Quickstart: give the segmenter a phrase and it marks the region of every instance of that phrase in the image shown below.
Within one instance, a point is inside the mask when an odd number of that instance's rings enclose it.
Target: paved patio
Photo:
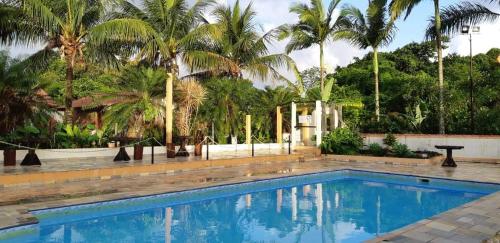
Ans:
[[[452,169],[446,169],[439,166],[421,166],[399,165],[380,163],[358,163],[323,160],[310,160],[304,163],[294,162],[273,162],[192,170],[174,171],[172,173],[101,180],[77,181],[57,184],[43,185],[35,185],[0,188],[0,206],[0,228],[23,224],[36,222],[36,218],[29,214],[28,210],[84,203],[169,192],[225,184],[280,177],[284,176],[343,169],[359,169],[373,171],[398,173],[434,177],[500,183],[500,165],[494,164],[460,163],[458,168]],[[444,213],[398,230],[372,241],[377,242],[385,241],[394,242],[480,242],[491,237],[500,230],[500,192],[493,194]]]

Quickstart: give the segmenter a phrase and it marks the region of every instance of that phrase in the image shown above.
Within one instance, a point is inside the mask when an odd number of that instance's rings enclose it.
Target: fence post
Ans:
[[[254,150],[254,139],[252,136],[252,157],[256,156],[255,155]]]
[[[151,151],[151,164],[154,164],[154,151],[155,141],[154,141],[150,144],[152,144],[151,149],[152,153]]]
[[[291,152],[291,135],[289,135],[288,144],[288,153],[290,156]]]
[[[209,139],[208,138],[210,137],[207,137],[206,142],[206,160],[209,160]]]

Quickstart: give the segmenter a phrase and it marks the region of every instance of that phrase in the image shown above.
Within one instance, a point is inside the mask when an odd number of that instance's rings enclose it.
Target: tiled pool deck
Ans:
[[[133,176],[122,178],[114,178],[107,180],[90,180],[40,185],[30,185],[0,188],[0,228],[35,222],[37,220],[27,211],[38,209],[146,195],[191,189],[226,184],[318,172],[345,169],[357,169],[371,171],[397,173],[422,176],[486,182],[500,183],[500,164],[460,163],[458,168],[450,169],[429,165],[421,166],[378,163],[360,163],[333,161],[324,158],[319,160],[309,160],[303,163],[295,162],[285,162],[263,163],[202,169],[174,171],[170,173],[145,176]],[[500,231],[500,192],[493,194],[425,220],[416,223],[388,234],[370,242],[481,242],[492,237],[496,232]]]

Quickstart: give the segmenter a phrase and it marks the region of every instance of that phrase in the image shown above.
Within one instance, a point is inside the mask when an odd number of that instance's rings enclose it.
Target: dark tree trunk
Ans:
[[[71,123],[71,125],[74,121],[73,116],[74,114],[72,106],[73,96],[73,89],[74,69],[72,60],[67,59],[66,77],[66,81],[65,102],[65,116],[64,118],[66,123]]]

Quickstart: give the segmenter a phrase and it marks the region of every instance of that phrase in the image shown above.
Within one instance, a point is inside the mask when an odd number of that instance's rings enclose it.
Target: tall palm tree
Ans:
[[[289,53],[295,50],[300,50],[308,48],[314,45],[319,45],[320,51],[320,83],[321,91],[323,91],[325,84],[324,51],[324,46],[326,42],[332,38],[334,34],[345,20],[342,15],[336,18],[334,16],[334,12],[341,0],[332,0],[329,5],[328,10],[325,11],[322,0],[310,0],[310,6],[305,4],[296,4],[291,7],[290,11],[299,15],[299,22],[292,25],[285,25],[280,27],[280,39],[284,39],[290,37],[290,41],[286,47],[286,52]]]
[[[441,10],[441,33],[445,35],[450,35],[458,33],[464,25],[475,25],[486,22],[493,22],[500,18],[500,12],[495,12],[487,4],[464,2],[452,5],[446,7]],[[435,38],[435,26],[434,21],[431,21],[426,34],[428,38]],[[490,3],[490,5],[495,5],[494,2],[497,2],[498,6],[500,6],[500,1],[492,0],[483,0],[487,3]]]
[[[375,112],[377,121],[380,120],[379,87],[378,48],[389,44],[392,40],[396,31],[394,20],[389,19],[387,5],[388,0],[370,0],[366,15],[365,17],[360,10],[352,6],[344,7],[342,11],[344,16],[349,20],[349,24],[344,27],[346,28],[336,33],[336,38],[345,39],[351,42],[352,44],[364,49],[370,47],[373,49],[373,68],[375,87]]]
[[[290,64],[291,58],[284,54],[269,54],[268,44],[276,37],[277,30],[273,29],[262,35],[259,35],[258,26],[254,21],[256,13],[252,8],[252,3],[242,10],[238,0],[233,7],[223,5],[219,5],[213,10],[212,14],[217,21],[212,25],[219,31],[219,35],[213,35],[209,38],[199,39],[196,45],[199,49],[185,56],[186,62],[195,70],[202,70],[199,74],[212,75],[220,75],[228,77],[243,78],[244,73],[248,74],[252,77],[263,80],[276,79],[281,79],[278,69],[284,67],[288,68]],[[215,57],[222,61],[216,65],[210,65],[207,69],[207,64],[193,59],[198,55],[199,50],[204,50],[208,51],[210,56]]]
[[[125,42],[133,42],[138,41],[154,43],[155,49],[161,48],[163,44],[158,42],[152,27],[134,19],[114,19],[105,21],[101,18],[105,12],[104,0],[67,0],[63,2],[46,0],[24,0],[20,6],[26,17],[34,27],[30,29],[17,29],[18,34],[28,31],[34,32],[39,38],[28,38],[21,41],[33,44],[38,39],[43,40],[46,44],[45,50],[51,50],[57,48],[66,63],[65,112],[65,118],[66,122],[72,122],[73,78],[73,71],[76,65],[85,61],[101,61],[106,60],[110,62],[115,58],[112,52],[118,48],[117,44]]]
[[[442,45],[442,24],[440,12],[440,4],[439,0],[432,0],[434,4],[434,16],[435,38],[437,54],[438,64],[438,70],[439,94],[439,134],[445,134],[444,102],[444,77]],[[392,15],[393,20],[397,18],[405,11],[405,19],[409,16],[413,8],[423,0],[392,0],[390,4]]]
[[[197,47],[197,40],[206,38],[209,35],[214,35],[218,32],[214,26],[205,24],[207,22],[203,16],[203,11],[214,2],[211,0],[197,0],[192,6],[188,6],[187,0],[144,0],[142,6],[143,7],[139,7],[131,1],[124,1],[118,5],[117,11],[113,15],[114,18],[131,18],[139,20],[152,26],[156,36],[160,37],[166,48],[164,53],[160,50],[153,52],[155,44],[150,42],[146,42],[140,43],[140,48],[138,53],[133,53],[139,61],[145,61],[155,66],[163,68],[167,72],[166,89],[166,144],[171,147],[173,141],[172,137],[173,121],[173,83],[178,79],[179,71],[179,66],[178,59],[186,60],[188,64],[196,63],[200,66],[204,67],[221,65],[225,65],[225,60],[216,55],[212,55],[206,51]],[[168,156],[172,157],[173,153]]]

